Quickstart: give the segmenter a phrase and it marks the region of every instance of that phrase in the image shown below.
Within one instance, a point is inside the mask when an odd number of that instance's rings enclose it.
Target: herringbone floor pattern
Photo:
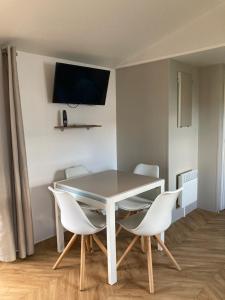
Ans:
[[[110,287],[106,282],[106,259],[96,247],[94,254],[89,254],[86,261],[87,269],[86,291],[82,292],[78,291],[79,275],[79,240],[58,269],[54,272],[51,268],[58,255],[56,251],[55,239],[51,239],[37,245],[35,255],[23,261],[8,264],[0,263],[0,300],[73,300],[119,300],[138,299],[176,300],[186,299],[207,300],[216,299],[225,300],[225,213],[217,214],[196,210],[171,226],[166,235],[166,243],[182,268],[181,272],[176,271],[163,253],[154,250],[153,255],[155,290],[155,295],[148,294],[148,283],[146,257],[140,250],[139,244],[137,244],[127,258],[121,265],[118,272],[118,283]],[[119,257],[132,237],[121,232],[118,241],[118,254]]]

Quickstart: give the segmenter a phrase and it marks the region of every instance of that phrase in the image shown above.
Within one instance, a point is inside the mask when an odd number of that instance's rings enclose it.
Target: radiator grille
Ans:
[[[189,205],[197,201],[197,197],[198,177],[198,171],[196,170],[191,170],[189,171],[188,171],[178,175],[178,188],[183,187],[183,190],[178,200],[180,207],[184,208]]]

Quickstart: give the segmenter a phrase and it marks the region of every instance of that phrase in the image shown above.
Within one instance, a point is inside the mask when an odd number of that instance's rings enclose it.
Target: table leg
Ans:
[[[163,233],[160,233],[160,238],[164,243],[165,237],[165,232],[161,232]],[[161,185],[161,193],[165,192],[165,183],[164,181]],[[163,250],[161,246],[158,244],[158,250],[161,251]]]
[[[60,210],[55,200],[55,217],[56,229],[57,245],[57,250],[58,252],[62,252],[63,251],[65,246],[64,243],[64,229],[61,223],[60,214]]]
[[[106,205],[106,213],[107,233],[107,250],[108,270],[108,282],[111,286],[112,285],[117,282],[117,277],[116,258],[116,245],[115,226],[115,203],[109,201]]]

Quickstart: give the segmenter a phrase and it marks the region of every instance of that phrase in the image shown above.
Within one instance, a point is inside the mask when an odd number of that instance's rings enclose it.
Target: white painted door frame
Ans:
[[[221,103],[220,116],[219,124],[218,141],[218,150],[217,171],[217,207],[218,211],[224,210],[225,208],[225,68],[223,74],[224,74],[223,99],[223,103]]]

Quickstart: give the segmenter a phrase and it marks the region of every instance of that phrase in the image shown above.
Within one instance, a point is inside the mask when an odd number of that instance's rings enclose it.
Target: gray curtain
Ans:
[[[16,58],[16,49],[10,46],[5,48],[1,48],[0,59],[0,261],[8,262],[16,260],[16,257],[23,258],[34,253],[33,231],[28,176],[24,134],[19,89]]]

